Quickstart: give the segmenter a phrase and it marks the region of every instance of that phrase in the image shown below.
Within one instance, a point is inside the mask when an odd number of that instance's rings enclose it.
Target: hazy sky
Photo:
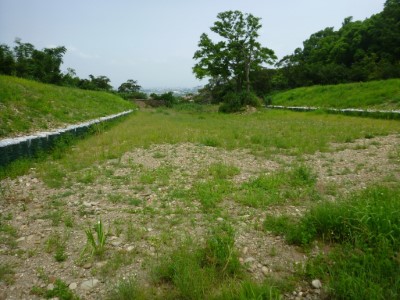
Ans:
[[[384,0],[153,0],[0,0],[0,42],[13,47],[16,36],[32,44],[38,49],[54,46],[66,46],[68,50],[64,57],[63,71],[70,67],[75,69],[79,77],[87,78],[89,74],[108,76],[115,87],[129,79],[136,79],[144,88],[157,87],[191,87],[201,84],[192,74],[193,58],[200,36],[204,32],[209,33],[218,13],[229,10],[239,10],[262,18],[261,44],[274,50],[279,58],[292,53],[306,39],[313,33],[327,27],[339,28],[345,17],[353,16],[355,20],[362,20],[383,10]]]

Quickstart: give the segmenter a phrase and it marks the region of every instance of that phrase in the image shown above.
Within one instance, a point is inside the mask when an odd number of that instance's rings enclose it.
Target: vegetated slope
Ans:
[[[46,84],[19,78],[7,76],[0,76],[0,138],[14,136],[21,134],[25,134],[36,131],[41,131],[62,126],[66,124],[72,124],[132,109],[134,105],[115,95],[106,92],[90,91],[83,90]]]
[[[271,100],[273,105],[293,106],[307,106],[327,108],[359,108],[383,110],[389,110],[400,109],[400,79],[393,79],[389,80],[357,83],[320,86],[320,85],[308,87],[298,88],[273,95]]]

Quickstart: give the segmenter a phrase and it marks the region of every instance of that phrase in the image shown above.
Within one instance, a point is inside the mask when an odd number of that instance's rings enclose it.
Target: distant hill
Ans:
[[[10,137],[37,131],[44,131],[64,126],[64,125],[77,123],[128,110],[134,108],[133,104],[113,94],[104,92],[90,91],[51,85],[14,77],[0,75],[0,138]]]
[[[292,106],[308,106],[326,108],[358,108],[382,110],[396,110],[400,109],[400,79],[390,79],[392,80],[373,81],[369,82],[345,84],[333,85],[320,85],[293,89],[273,95],[271,99],[273,105]]]

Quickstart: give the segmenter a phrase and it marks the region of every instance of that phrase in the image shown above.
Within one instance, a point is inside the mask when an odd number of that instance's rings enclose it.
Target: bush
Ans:
[[[223,104],[219,107],[219,112],[228,113],[238,112],[242,110],[244,106],[260,107],[262,103],[261,102],[261,101],[254,93],[245,91],[244,92],[238,93],[230,92],[225,95],[223,99]]]

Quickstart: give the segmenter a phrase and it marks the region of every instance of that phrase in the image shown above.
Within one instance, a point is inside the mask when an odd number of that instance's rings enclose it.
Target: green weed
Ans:
[[[63,237],[59,234],[57,233],[53,233],[55,234],[51,234],[49,238],[47,239],[45,244],[46,246],[45,250],[49,253],[54,253],[54,257],[57,262],[62,262],[66,260],[67,259],[67,255],[65,251],[67,240],[68,242],[69,236],[67,235],[63,236]]]
[[[232,191],[233,187],[232,183],[226,180],[208,180],[210,181],[200,182],[194,185],[193,190],[193,197],[199,200],[205,210],[215,209],[217,205],[227,195]]]
[[[230,165],[226,165],[222,163],[214,163],[204,170],[199,173],[200,177],[207,177],[209,176],[216,180],[222,180],[231,178],[235,176],[236,175],[240,174],[240,169],[235,166]]]
[[[14,275],[15,273],[14,268],[11,264],[2,262],[1,264],[0,262],[0,282],[4,282],[7,284],[12,284],[15,280]]]
[[[110,259],[108,259],[105,265],[101,267],[98,271],[99,275],[104,279],[114,277],[118,269],[122,267],[131,263],[133,259],[132,255],[130,253],[123,251],[116,251],[118,252],[114,252]]]
[[[94,231],[96,234],[96,238],[91,228],[86,229],[85,231],[87,239],[87,245],[84,250],[86,250],[90,247],[90,253],[92,256],[95,255],[101,257],[103,256],[106,249],[106,240],[107,236],[103,223],[100,218],[100,220],[94,225]]]
[[[303,202],[309,200],[315,200],[319,198],[319,195],[315,188],[316,177],[312,170],[308,167],[303,165],[299,165],[288,171],[281,170],[270,175],[262,175],[242,184],[235,196],[235,200],[245,205],[255,207],[266,207],[270,205],[286,203],[288,201]]]
[[[145,293],[143,289],[140,289],[138,284],[136,280],[132,277],[128,277],[130,278],[124,280],[120,280],[113,288],[109,293],[106,299],[111,300],[131,300],[150,299],[151,297]]]

